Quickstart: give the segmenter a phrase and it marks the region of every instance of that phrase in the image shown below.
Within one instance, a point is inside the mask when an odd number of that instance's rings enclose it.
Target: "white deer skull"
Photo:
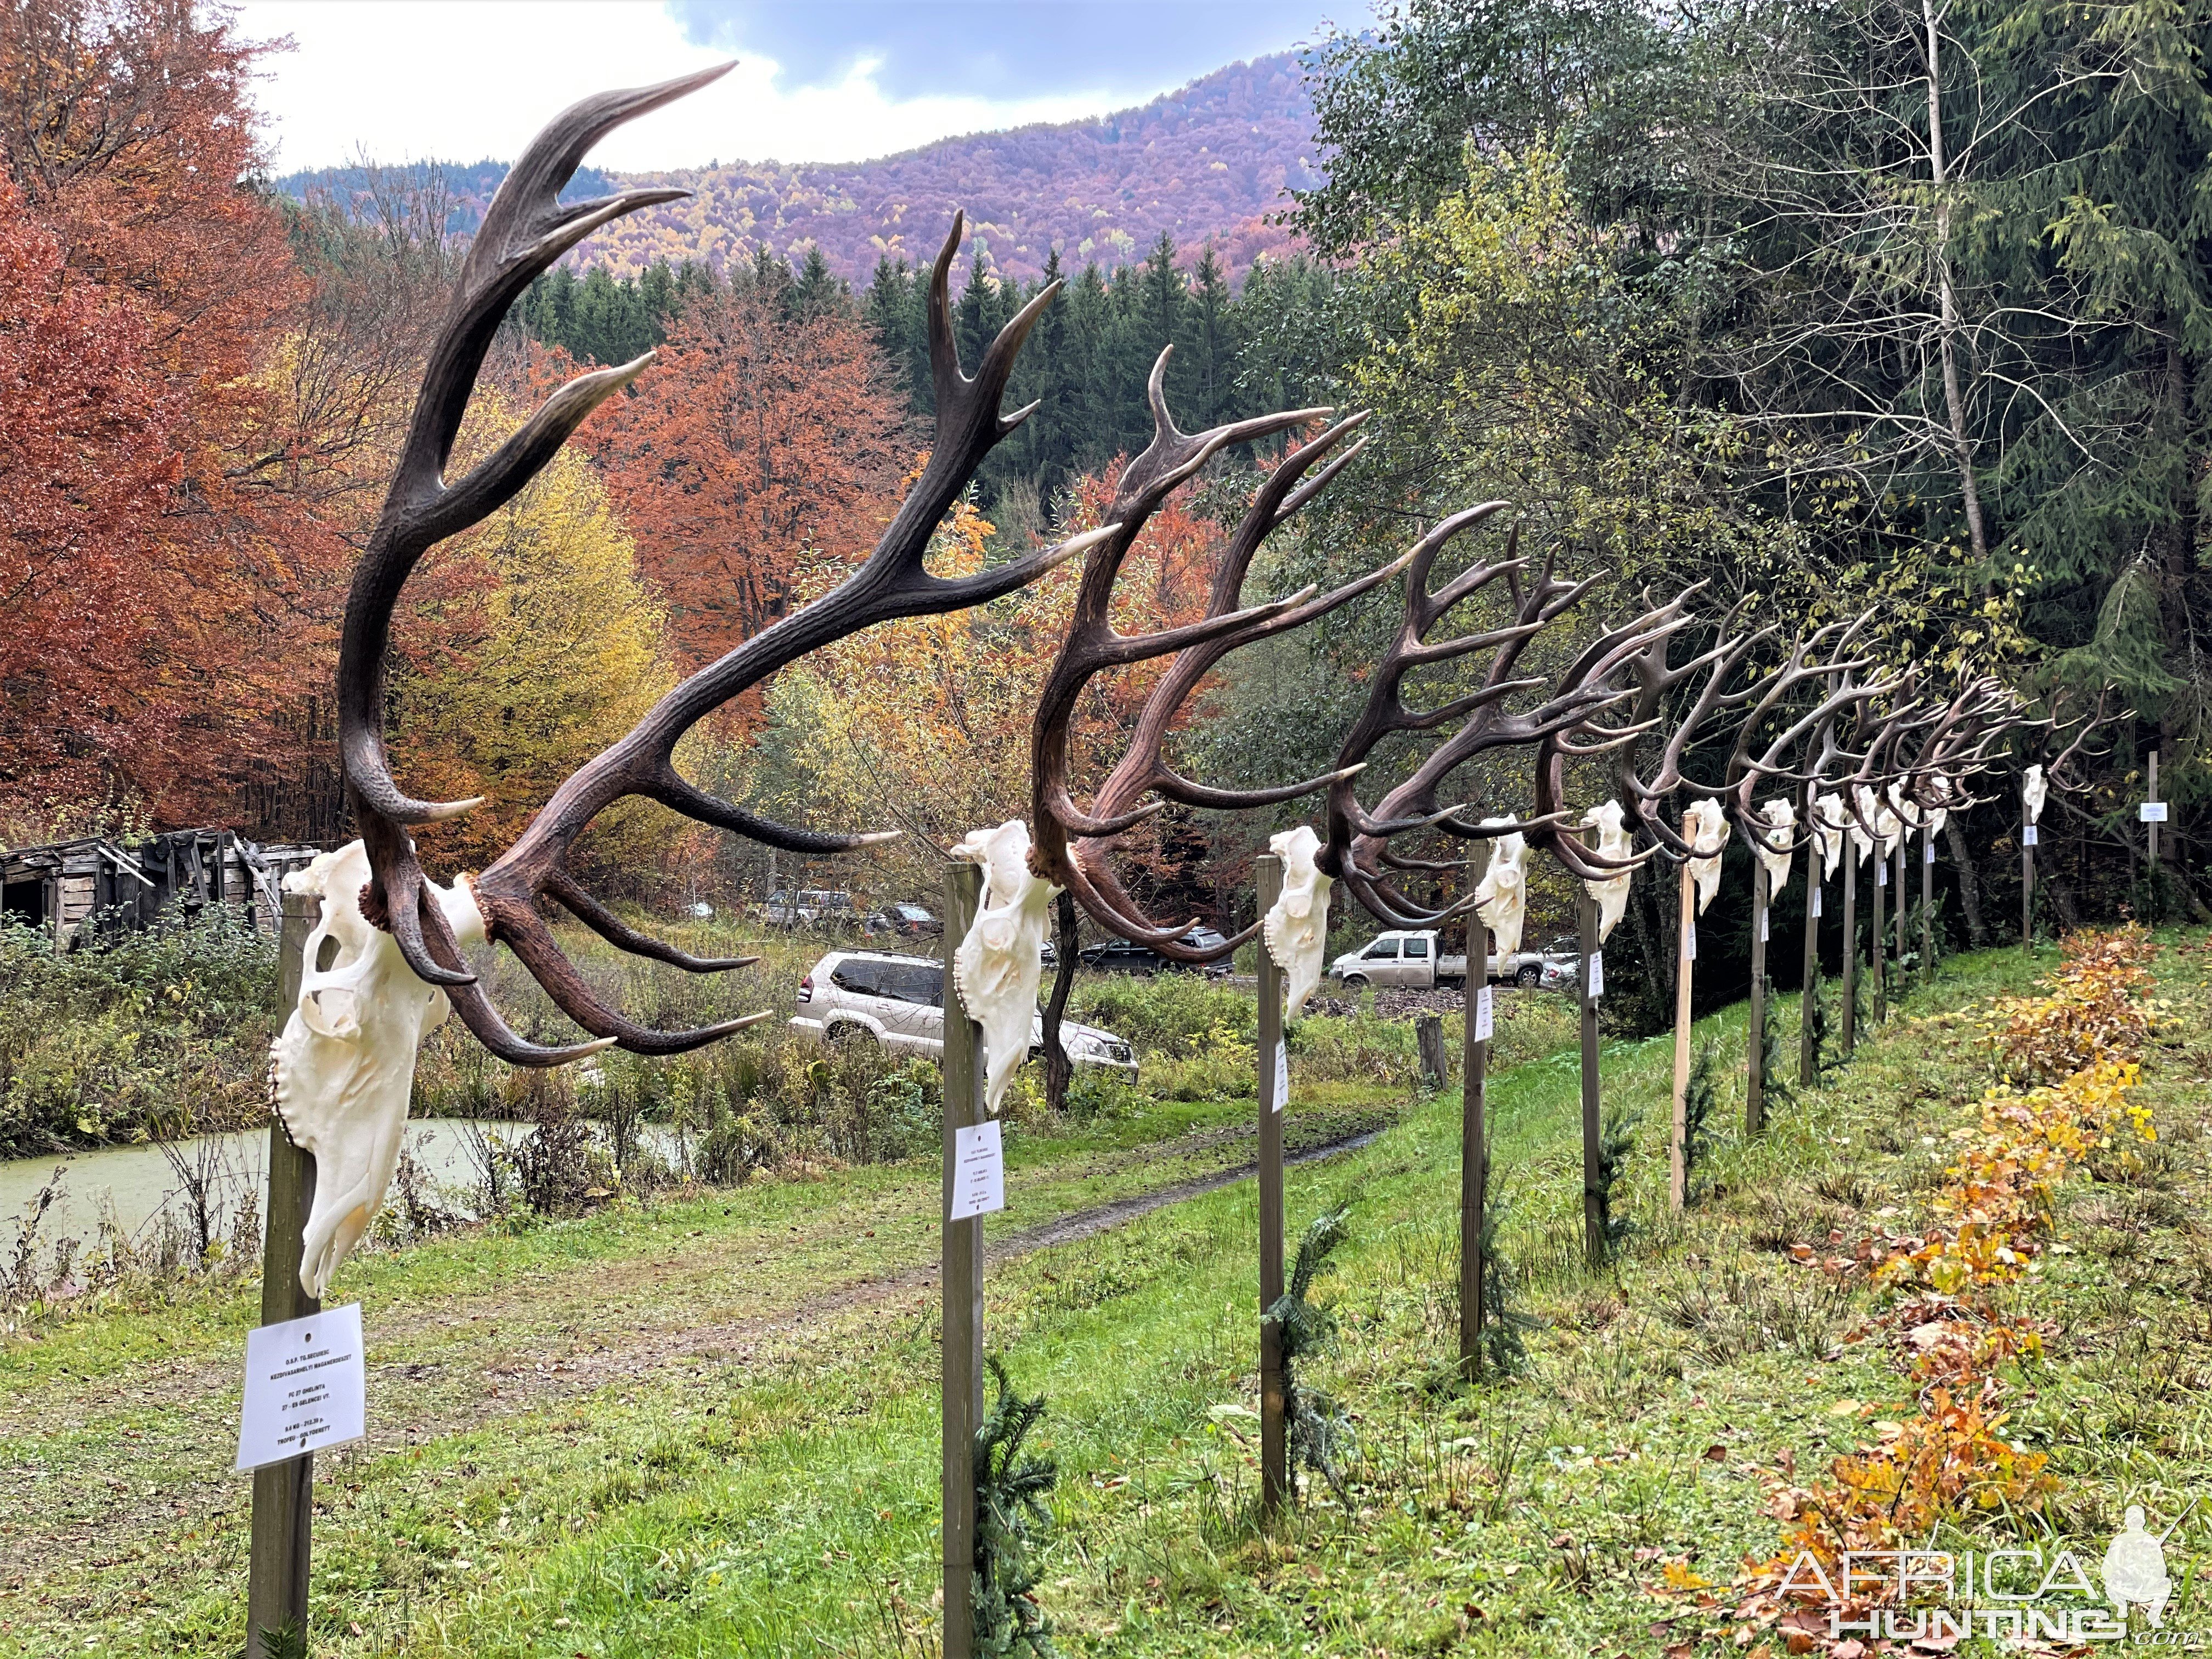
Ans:
[[[1607,801],[1585,814],[1581,827],[1597,830],[1595,851],[1603,857],[1617,860],[1627,857],[1632,850],[1632,841],[1624,826],[1625,811],[1617,801]],[[1599,937],[1602,944],[1624,915],[1633,878],[1633,872],[1625,870],[1615,875],[1584,884],[1599,905]]]
[[[2021,796],[2026,821],[2031,824],[2038,823],[2047,794],[2047,785],[2043,767],[2039,763],[2026,768],[2021,784]]]
[[[299,996],[271,1049],[275,1109],[292,1141],[315,1158],[315,1194],[304,1236],[300,1280],[308,1295],[320,1297],[336,1271],[369,1227],[396,1169],[421,1039],[447,1018],[447,997],[412,973],[391,933],[373,926],[361,914],[358,898],[372,872],[363,843],[356,840],[284,878],[285,890],[321,898],[321,920],[306,940]],[[429,888],[458,939],[465,945],[483,942],[485,927],[465,876],[448,889]],[[337,947],[327,969],[320,964],[326,941]]]
[[[987,1061],[986,1103],[988,1113],[997,1115],[1008,1083],[1027,1058],[1035,1028],[1047,911],[1060,890],[1033,874],[1026,863],[1031,839],[1024,823],[1012,819],[993,830],[976,830],[950,850],[952,858],[983,866],[984,885],[976,916],[955,953],[954,979],[960,1005],[983,1029]]]
[[[1815,803],[1816,822],[1814,834],[1819,852],[1824,864],[1823,878],[1832,878],[1839,863],[1844,843],[1847,818],[1845,804],[1840,795],[1832,792],[1819,796]]]
[[[1767,875],[1769,896],[1780,892],[1788,883],[1794,850],[1791,846],[1797,818],[1790,803],[1784,798],[1774,798],[1763,804],[1759,815],[1771,828],[1762,831],[1754,851]]]
[[[1717,800],[1700,799],[1692,802],[1684,814],[1683,837],[1696,855],[1686,863],[1698,892],[1697,911],[1703,915],[1717,894],[1722,874],[1723,853],[1730,835],[1725,815]]]
[[[1322,842],[1311,827],[1303,825],[1271,837],[1268,847],[1283,865],[1283,884],[1278,898],[1263,920],[1261,938],[1272,960],[1287,977],[1288,1000],[1285,1018],[1297,1019],[1322,974],[1332,879],[1317,869],[1315,860]]]
[[[1525,920],[1527,842],[1518,832],[1504,836],[1492,842],[1490,864],[1473,895],[1478,917],[1494,937],[1496,952],[1501,958],[1520,950]],[[1483,828],[1495,828],[1516,821],[1510,817],[1484,820]]]

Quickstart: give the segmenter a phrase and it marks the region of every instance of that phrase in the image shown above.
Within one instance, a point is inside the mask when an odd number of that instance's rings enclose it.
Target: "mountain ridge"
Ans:
[[[616,276],[634,275],[657,260],[701,259],[718,269],[752,258],[763,245],[797,264],[816,246],[838,276],[864,286],[879,258],[921,264],[933,258],[955,208],[966,210],[973,246],[996,275],[1033,281],[1054,246],[1070,265],[1133,264],[1165,234],[1184,248],[1211,241],[1226,270],[1240,275],[1259,258],[1290,252],[1296,234],[1272,220],[1293,191],[1319,184],[1309,100],[1296,56],[1285,52],[1228,65],[1146,104],[1076,122],[1045,123],[948,137],[883,157],[852,163],[740,162],[711,167],[625,173],[584,168],[565,195],[587,196],[624,186],[672,183],[694,191],[691,198],[645,210],[601,229],[568,257],[572,265],[605,264]],[[441,167],[455,203],[453,228],[472,230],[507,165],[487,161]],[[276,187],[297,197],[318,184],[357,182],[356,169],[290,174]]]

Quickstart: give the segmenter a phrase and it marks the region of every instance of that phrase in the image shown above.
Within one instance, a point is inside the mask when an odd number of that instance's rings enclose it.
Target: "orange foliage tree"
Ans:
[[[784,615],[792,605],[794,574],[809,555],[846,560],[865,556],[892,508],[905,420],[903,402],[860,324],[834,312],[803,315],[769,285],[746,283],[694,300],[635,392],[603,412],[581,439],[602,466],[618,508],[638,543],[642,568],[669,604],[678,647],[694,666],[717,658]]]

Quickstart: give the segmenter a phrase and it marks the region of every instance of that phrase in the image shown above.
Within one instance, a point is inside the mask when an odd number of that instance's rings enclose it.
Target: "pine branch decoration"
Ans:
[[[1266,1318],[1279,1326],[1289,1449],[1294,1474],[1300,1464],[1322,1474],[1347,1510],[1352,1507],[1340,1466],[1356,1447],[1350,1418],[1331,1396],[1298,1379],[1299,1363],[1324,1352],[1333,1342],[1335,1327],[1334,1314],[1308,1299],[1316,1282],[1334,1269],[1330,1256],[1346,1238],[1349,1206],[1341,1205],[1315,1218],[1300,1242],[1287,1291],[1267,1310]]]
[[[1025,1454],[1023,1443],[1046,1412],[1044,1397],[1024,1400],[1013,1392],[1004,1361],[994,1355],[985,1361],[997,1388],[997,1398],[975,1435],[976,1537],[973,1600],[976,1652],[996,1658],[1024,1649],[1036,1659],[1052,1659],[1051,1625],[1036,1601],[1030,1552],[1052,1523],[1044,1501],[1057,1484],[1056,1463]]]

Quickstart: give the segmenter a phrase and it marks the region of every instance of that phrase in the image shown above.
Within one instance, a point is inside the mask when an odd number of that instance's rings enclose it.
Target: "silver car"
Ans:
[[[788,1023],[793,1032],[831,1042],[874,1042],[890,1051],[921,1054],[933,1060],[942,1059],[942,964],[939,960],[863,951],[835,951],[822,957],[803,979],[795,995],[799,1012]],[[1131,1044],[1109,1032],[1065,1019],[1061,1024],[1062,1045],[1073,1064],[1108,1067],[1135,1079],[1139,1069]],[[1042,1054],[1042,1019],[1040,1012],[1033,1027],[1030,1058]]]

